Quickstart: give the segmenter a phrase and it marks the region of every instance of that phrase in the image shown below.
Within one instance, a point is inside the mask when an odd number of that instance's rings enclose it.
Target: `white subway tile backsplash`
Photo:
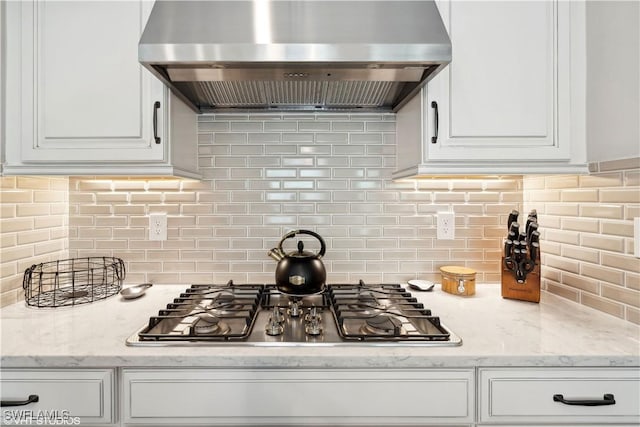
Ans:
[[[377,121],[367,121],[366,124],[366,132],[395,132],[395,122]]]
[[[632,217],[640,215],[638,207],[640,189],[637,181],[624,179],[625,174],[638,174],[637,158],[589,165],[592,171],[606,171],[578,177],[524,177],[523,186],[526,197],[525,209],[539,207],[540,219],[546,230],[543,235],[542,248],[543,257],[542,282],[547,290],[569,299],[636,323],[640,322],[636,308],[640,299],[640,280],[637,274],[640,269],[640,263],[629,254],[632,237]],[[547,183],[546,189],[540,189],[540,179]],[[559,191],[562,202],[555,202]]]
[[[287,225],[292,226],[297,224],[297,220],[296,216],[288,215],[275,215],[273,216],[269,216],[264,218],[264,223],[268,225]]]
[[[363,134],[355,133],[351,133],[348,138],[349,142],[353,144],[383,144],[383,135],[379,133],[361,133]]]
[[[291,167],[314,166],[314,157],[283,157],[282,160],[282,165],[285,167]]]
[[[265,132],[294,132],[298,130],[298,121],[268,121],[264,123],[264,128]]]
[[[268,178],[296,178],[298,172],[294,169],[266,169],[265,172],[265,176]]]
[[[420,181],[391,182],[390,178],[395,166],[395,114],[240,113],[198,116],[199,160],[203,181],[165,179],[72,177],[61,186],[56,178],[2,179],[2,245],[18,244],[19,231],[25,230],[21,244],[46,243],[44,231],[61,238],[68,236],[71,256],[121,255],[128,264],[127,282],[152,281],[159,283],[228,281],[273,282],[274,263],[265,254],[286,231],[301,227],[316,230],[327,242],[326,264],[330,281],[402,281],[416,277],[439,280],[439,266],[454,263],[478,267],[478,281],[499,278],[499,257],[504,221],[509,210],[523,205],[523,187],[520,178],[488,178],[480,180],[439,179]],[[603,231],[626,235],[625,221],[638,210],[629,203],[638,203],[629,192],[611,194],[608,200],[589,201],[601,185],[579,177],[580,191],[563,197],[576,199],[568,203],[560,200],[563,185],[577,181],[573,178],[543,180],[528,201],[536,201],[541,212],[557,217],[548,224],[560,227],[562,219],[584,209],[590,227],[594,220]],[[459,222],[456,241],[436,241],[434,212],[453,209]],[[147,241],[148,213],[166,211],[169,215],[168,241]],[[599,181],[637,183],[638,174],[611,172],[603,173]],[[624,307],[626,294],[609,292],[598,297]],[[589,240],[592,228],[561,231]],[[565,242],[544,242],[548,252],[558,252],[557,259]],[[10,221],[28,218],[27,228],[12,230]],[[59,242],[40,247],[39,251],[60,251]],[[637,272],[622,277],[631,285],[639,281]],[[607,204],[605,221],[599,218],[596,207]],[[2,301],[16,297],[15,287],[10,287]],[[48,209],[41,206],[17,209],[20,204],[48,205]],[[625,261],[614,257],[605,267]],[[19,274],[18,268],[7,269],[3,260],[3,270]],[[569,285],[560,284],[558,275],[557,288],[572,289]],[[572,262],[584,263],[578,252]],[[610,252],[625,257],[625,252]]]
[[[339,144],[343,144],[347,143],[349,138],[347,133],[317,133],[315,139],[316,143]]]
[[[365,122],[359,121],[351,120],[353,121],[336,121],[332,123],[331,130],[334,132],[346,132],[344,131],[353,132],[360,132],[364,131],[365,127]]]
[[[231,170],[230,178],[233,179],[259,178],[263,177],[263,170],[260,168],[235,168]]]
[[[216,156],[213,160],[213,166],[222,168],[226,167],[231,168],[236,168],[245,167],[247,164],[247,158],[243,156],[237,156],[233,157],[229,156]]]
[[[309,131],[331,131],[331,122],[326,121],[298,121],[298,130],[302,132]]]
[[[299,192],[299,200],[305,202],[303,201],[326,202],[331,201],[331,192],[327,191],[323,192],[318,191],[316,192],[306,192]]]
[[[356,180],[352,180],[350,188],[354,190],[382,190],[382,181],[374,181]]]
[[[294,133],[281,133],[281,139],[283,143],[310,143],[314,142],[314,138],[315,134],[311,133],[303,133],[298,132]]]
[[[263,121],[231,121],[230,124],[230,132],[263,132]],[[220,129],[221,131],[225,131],[224,126],[220,126],[224,129]],[[204,130],[209,130],[205,128]],[[202,131],[202,128],[199,129]],[[222,124],[223,122],[219,122]],[[212,130],[215,131],[215,129]]]
[[[201,132],[229,132],[229,123],[221,120],[218,121],[202,122],[199,123],[198,128]]]
[[[226,133],[216,132],[210,140],[207,141],[207,144],[211,143],[216,144],[246,144],[248,140],[248,135],[244,133]],[[276,138],[278,135],[268,135],[272,138]],[[252,138],[256,137],[256,135],[251,135]],[[279,142],[277,141],[270,141],[273,142]]]
[[[283,184],[283,188],[291,190],[292,189],[305,190],[312,190],[316,187],[314,181],[294,180],[296,181],[285,181]]]

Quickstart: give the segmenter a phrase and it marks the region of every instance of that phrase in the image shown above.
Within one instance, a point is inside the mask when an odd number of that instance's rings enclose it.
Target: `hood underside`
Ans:
[[[156,1],[139,45],[139,60],[197,112],[252,110],[331,110],[366,111],[375,110],[396,111],[418,92],[422,86],[451,60],[451,44],[433,0],[386,1],[376,0],[243,0],[211,1]]]

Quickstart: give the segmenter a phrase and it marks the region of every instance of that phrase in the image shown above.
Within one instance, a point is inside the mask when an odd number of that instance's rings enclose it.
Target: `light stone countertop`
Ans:
[[[147,295],[135,300],[124,300],[119,296],[85,305],[51,309],[25,307],[23,302],[0,309],[1,358],[0,363],[3,368],[22,367],[26,368],[111,367],[214,367],[397,368],[512,366],[640,366],[640,327],[616,318],[543,292],[541,304],[502,299],[499,285],[478,285],[474,296],[465,298],[443,293],[438,286],[430,293],[413,292],[446,326],[463,339],[462,347],[375,347],[362,345],[323,347],[257,347],[227,343],[203,347],[128,347],[124,341],[147,322],[148,318],[174,299],[188,285],[156,285],[147,291]]]

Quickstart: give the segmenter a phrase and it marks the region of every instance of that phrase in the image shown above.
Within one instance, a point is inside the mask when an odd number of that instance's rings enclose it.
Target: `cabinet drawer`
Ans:
[[[479,401],[481,422],[498,423],[575,423],[598,423],[607,424],[640,422],[640,374],[637,368],[569,369],[543,368],[539,369],[479,369],[480,396]],[[592,406],[585,406],[583,400],[602,401],[605,394],[612,394],[616,404]],[[565,400],[578,401],[575,406],[554,400],[554,395],[561,395]]]
[[[0,395],[2,401],[24,401],[31,395],[38,395],[38,401],[24,406],[2,406],[2,421],[8,424],[18,424],[18,417],[32,417],[31,424],[47,424],[42,420],[47,420],[53,424],[57,421],[61,423],[60,419],[67,419],[72,418],[82,424],[108,424],[113,423],[115,418],[114,403],[114,371],[109,369],[99,370],[19,370],[8,369],[2,370],[0,382]],[[22,423],[30,424],[25,419]]]
[[[187,425],[191,424],[226,425],[242,424],[261,425],[315,424],[328,425],[360,425],[423,424],[436,421],[439,425],[453,423],[472,423],[474,410],[474,370],[308,370],[251,369],[241,370],[190,369],[170,370],[141,370],[123,369],[123,419],[126,424],[154,424]]]

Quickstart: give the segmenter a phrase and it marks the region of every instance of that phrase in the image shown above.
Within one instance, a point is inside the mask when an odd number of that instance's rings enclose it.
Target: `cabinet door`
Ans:
[[[568,160],[571,155],[568,141],[569,87],[568,83],[570,58],[569,37],[570,1],[439,1],[438,6],[452,41],[452,63],[428,84],[427,107],[428,112],[425,153],[430,160],[447,159],[485,160],[490,159],[541,159]],[[436,144],[430,141],[435,134],[435,110],[431,103],[436,101],[438,108],[438,136]]]
[[[458,425],[474,422],[474,370],[438,370],[420,369],[410,370],[272,369],[128,369],[123,369],[123,424],[128,425],[323,425]]]
[[[22,71],[21,93],[22,111],[21,158],[23,162],[94,162],[117,161],[145,162],[163,160],[166,154],[164,144],[156,144],[153,135],[154,102],[158,100],[164,108],[163,85],[139,65],[137,58],[137,43],[153,3],[144,1],[94,1],[88,2],[30,1],[21,3]],[[163,114],[157,112],[158,136],[163,137]]]
[[[70,370],[60,369],[7,369],[1,371],[0,382],[0,396],[3,402],[2,415],[2,420],[8,424],[37,425],[103,425],[115,422],[116,407],[114,370],[108,369],[97,369],[93,370],[79,369]],[[38,396],[32,402],[18,406],[7,406],[11,404],[24,403],[32,396]]]
[[[478,400],[480,408],[480,422],[495,424],[541,424],[545,423],[564,424],[576,424],[583,423],[591,425],[628,424],[637,426],[640,421],[640,375],[637,368],[577,368],[573,369],[541,368],[524,368],[516,369],[484,368],[479,370],[480,395]]]

